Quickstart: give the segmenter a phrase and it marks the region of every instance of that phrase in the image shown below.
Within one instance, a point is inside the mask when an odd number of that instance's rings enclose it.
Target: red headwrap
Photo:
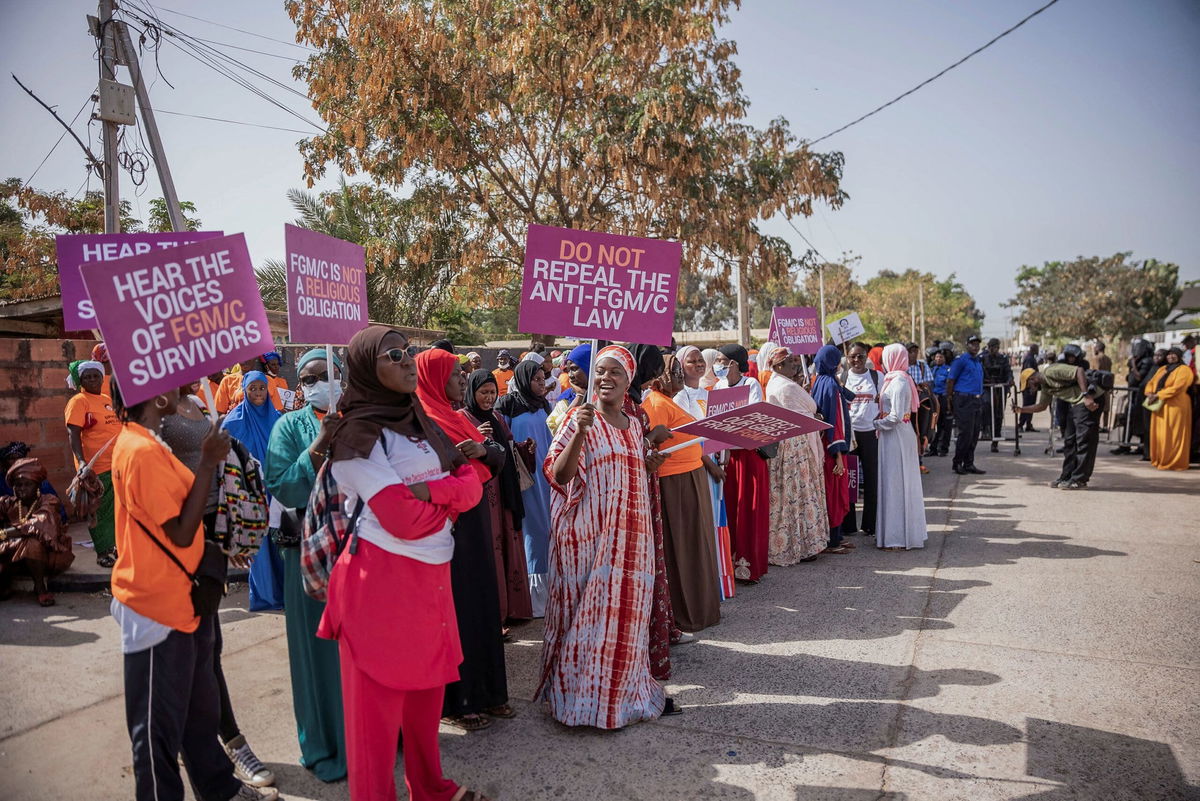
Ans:
[[[434,347],[415,356],[418,376],[417,395],[427,415],[441,427],[451,442],[456,444],[468,440],[483,442],[484,437],[467,419],[454,410],[445,390],[447,382],[454,371],[461,371],[458,358],[455,354]],[[486,482],[492,478],[491,470],[479,460],[472,458],[471,463],[479,475],[481,481]]]
[[[106,344],[102,342],[94,346],[92,350],[92,359],[104,363],[108,363],[110,360]]]

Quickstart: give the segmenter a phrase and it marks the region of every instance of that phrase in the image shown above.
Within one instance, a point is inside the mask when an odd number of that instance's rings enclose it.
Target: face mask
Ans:
[[[714,375],[718,378],[724,379],[728,376],[729,370],[729,365],[718,365],[714,364],[713,369]]]
[[[322,410],[328,410],[330,407],[332,388],[331,382],[327,381],[322,381],[316,383],[309,387],[304,387],[304,394],[307,401],[315,407]]]

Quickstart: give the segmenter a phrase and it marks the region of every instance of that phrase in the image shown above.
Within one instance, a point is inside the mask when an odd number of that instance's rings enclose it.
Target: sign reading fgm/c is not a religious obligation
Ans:
[[[365,251],[362,246],[287,223],[285,227],[289,337],[293,343],[316,344],[347,344],[354,334],[368,325],[368,309],[365,274]]]
[[[523,332],[627,341],[637,343],[667,345],[671,342],[682,248],[675,242],[536,225],[529,225],[519,320],[519,327]]]
[[[272,349],[269,325],[243,234],[237,234],[108,262],[98,262],[81,267],[82,278],[94,307],[125,404],[132,405]]]
[[[774,307],[768,334],[768,340],[788,349],[793,353],[811,355],[820,350],[823,340],[818,311],[812,307]]]

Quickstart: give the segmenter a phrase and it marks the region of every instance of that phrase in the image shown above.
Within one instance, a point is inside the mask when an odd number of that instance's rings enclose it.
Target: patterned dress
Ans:
[[[625,432],[612,426],[597,413],[580,456],[577,475],[563,487],[553,482],[552,465],[577,430],[573,412],[563,423],[550,448],[543,468],[552,489],[551,509],[554,534],[549,553],[551,583],[546,612],[541,678],[535,698],[547,698],[553,718],[566,725],[613,729],[661,715],[666,694],[650,672],[649,630],[654,589],[654,539],[644,466],[643,425],[632,417]]]
[[[823,461],[819,453],[814,451],[809,434],[782,441],[777,456],[770,463],[771,501],[770,509],[769,564],[781,566],[791,565],[820,553],[827,546],[829,535],[823,472]],[[811,416],[816,409],[816,405],[801,386],[792,380],[774,374],[767,388],[768,402]]]

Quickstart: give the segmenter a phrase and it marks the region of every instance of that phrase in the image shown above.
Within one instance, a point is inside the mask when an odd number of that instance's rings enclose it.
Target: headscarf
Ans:
[[[514,389],[502,396],[497,403],[496,410],[508,418],[513,419],[525,413],[535,413],[539,411],[549,411],[549,405],[545,398],[534,394],[531,385],[537,376],[544,374],[540,363],[526,359],[516,365],[512,381]]]
[[[584,343],[571,350],[564,358],[564,362],[569,361],[580,367],[586,377],[591,373],[591,343]],[[567,389],[559,396],[559,400],[565,400],[570,406],[578,395],[573,384],[569,384]]]
[[[779,346],[775,343],[769,341],[764,343],[757,354],[756,361],[759,372],[762,373],[771,371],[772,358]]]
[[[104,363],[108,363],[110,359],[106,345],[102,342],[101,342],[94,346],[91,353],[92,359]]]
[[[387,388],[380,382],[376,371],[379,345],[389,333],[402,333],[386,325],[370,325],[355,334],[347,348],[348,387],[339,404],[338,420],[332,433],[333,445],[331,459],[335,461],[369,457],[384,430],[391,430],[402,436],[424,438],[438,454],[443,470],[450,471],[466,461],[437,425],[429,419],[416,396]]]
[[[10,487],[18,480],[22,478],[29,479],[39,486],[47,480],[48,475],[47,471],[37,458],[20,458],[11,465],[6,474],[5,478]]]
[[[78,391],[82,391],[81,375],[87,370],[97,370],[104,376],[104,367],[101,362],[94,360],[78,360],[70,363],[68,370],[69,374],[67,383],[69,388]]]
[[[522,358],[522,362],[532,362],[540,366],[544,363],[544,358],[541,354],[531,351],[524,354]]]
[[[1174,370],[1185,366],[1182,360],[1183,356],[1183,349],[1175,345],[1167,350],[1168,355],[1174,353],[1180,360],[1173,364],[1168,361],[1165,364],[1162,376],[1154,390],[1155,393],[1161,392],[1165,385],[1168,377]]]
[[[247,396],[244,401],[238,404],[229,413],[221,426],[234,437],[239,440],[260,463],[265,464],[268,444],[271,432],[275,423],[281,416],[268,397],[260,407],[252,404]],[[267,376],[260,371],[249,371],[243,376],[241,387],[244,394],[251,383],[259,381],[268,386]]]
[[[443,350],[450,353],[454,353],[452,342],[448,339],[443,338],[433,341],[430,345],[430,349],[436,349]]]
[[[737,364],[739,372],[746,374],[749,370],[749,355],[746,349],[739,344],[729,344],[721,346],[718,350],[720,354]]]
[[[272,359],[282,364],[282,359],[279,353],[274,351],[269,352],[265,353],[261,356],[261,360],[264,364]]]
[[[811,394],[824,420],[834,427],[823,431],[822,435],[827,445],[832,445],[837,439],[837,421],[840,415],[842,419],[842,440],[845,441],[851,429],[849,414],[849,402],[853,400],[854,394],[841,386],[836,377],[841,363],[842,353],[838,348],[832,345],[825,345],[817,353],[814,361],[817,373],[817,377]],[[840,450],[846,452],[849,448],[844,445]]]
[[[481,358],[477,352],[471,351],[466,354],[469,361],[476,358]]]
[[[659,377],[663,372],[665,364],[662,352],[657,346],[640,344],[629,344],[626,349],[633,356],[636,366],[634,374],[632,374],[628,393],[634,401],[640,403],[642,396],[642,387],[648,382]]]
[[[711,390],[716,384],[718,380],[713,370],[716,359],[721,355],[719,350],[709,348],[702,351],[702,356],[706,363],[707,368],[705,373],[700,380],[700,387],[706,390]]]
[[[418,375],[417,397],[428,416],[445,432],[452,444],[467,441],[482,442],[485,438],[466,418],[455,411],[446,393],[446,385],[451,375],[460,370],[457,356],[441,349],[429,349],[415,356]],[[477,459],[471,459],[470,463],[484,483],[493,477],[489,468]]]
[[[609,345],[600,350],[594,362],[593,367],[602,359],[607,358],[613,359],[619,363],[630,378],[632,387],[632,381],[637,371],[637,364],[631,352],[624,347],[617,345]],[[596,404],[598,397],[597,392],[594,388],[591,396],[588,400]]]
[[[315,348],[307,351],[301,356],[297,362],[296,368],[298,372],[308,363],[315,360],[324,360],[329,361],[328,355],[325,348]],[[342,367],[342,363],[335,353],[332,360],[336,368],[340,370]]]
[[[902,343],[893,343],[884,348],[882,356],[883,364],[887,372],[882,383],[882,388],[884,392],[890,382],[902,377],[907,380],[910,387],[911,411],[915,414],[919,409],[919,399],[916,384],[908,372],[909,360],[907,348]]]
[[[24,442],[20,441],[12,441],[7,445],[0,449],[0,461],[11,459],[21,459],[27,456],[31,450],[31,446]]]
[[[870,361],[873,368],[877,370],[883,370],[883,365],[882,361],[883,357],[883,347],[873,347],[869,349],[867,357]]]
[[[651,388],[665,395],[669,398],[673,398],[675,393],[670,391],[670,376],[673,366],[679,361],[676,355],[667,353],[663,355],[663,368],[661,374],[652,381]]]
[[[481,423],[487,423],[491,425],[494,441],[504,446],[506,453],[505,463],[499,475],[499,495],[502,506],[511,512],[513,529],[520,529],[524,516],[524,508],[520,486],[520,480],[514,460],[514,455],[510,447],[511,435],[505,425],[495,414],[495,407],[485,410],[479,406],[476,400],[476,392],[489,383],[499,386],[495,376],[487,369],[477,369],[468,376],[465,411]]]
[[[80,377],[78,369],[79,365],[83,364],[85,360],[76,360],[69,363],[68,370],[68,376],[66,380],[66,384],[68,388],[75,391],[79,391],[81,386]]]

